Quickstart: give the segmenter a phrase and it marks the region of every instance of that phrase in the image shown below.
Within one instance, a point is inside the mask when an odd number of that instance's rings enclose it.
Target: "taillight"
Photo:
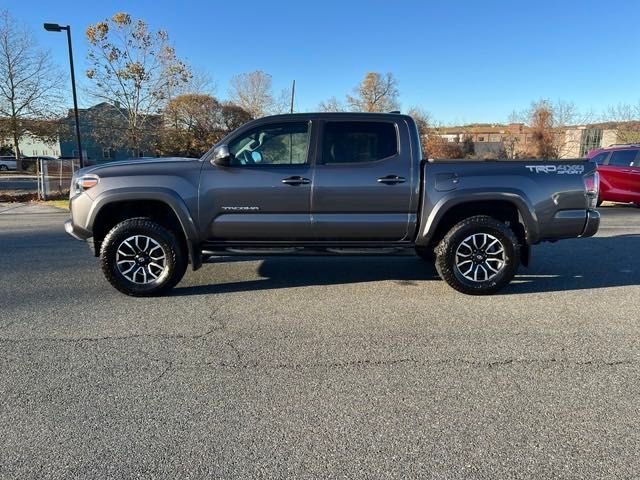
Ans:
[[[599,173],[596,171],[591,174],[584,177],[585,189],[585,196],[587,200],[587,207],[594,210],[597,206],[599,193],[599,186],[600,182]]]

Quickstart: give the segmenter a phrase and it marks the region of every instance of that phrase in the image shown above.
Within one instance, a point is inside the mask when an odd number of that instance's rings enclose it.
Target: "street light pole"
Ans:
[[[83,153],[82,150],[79,119],[76,88],[71,36],[71,29],[70,25],[64,26],[59,25],[59,24],[45,23],[44,28],[48,31],[59,32],[66,29],[68,43],[68,47],[70,70],[74,111],[76,136],[80,168],[84,167]]]

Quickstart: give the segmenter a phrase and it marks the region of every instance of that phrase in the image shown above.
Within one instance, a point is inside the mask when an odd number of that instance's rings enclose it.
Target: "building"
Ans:
[[[509,124],[474,124],[470,125],[439,128],[436,134],[450,142],[462,142],[465,137],[470,138],[473,142],[476,156],[488,158],[501,156],[514,157],[532,156],[535,144],[531,128],[522,123],[511,123]],[[621,123],[608,122],[610,123],[569,126],[559,129],[555,132],[560,158],[576,158],[583,157],[592,149],[610,145],[620,141],[618,133],[621,127]]]
[[[78,110],[83,156],[90,163],[100,163],[155,155],[155,151],[150,147],[134,151],[124,146],[126,142],[127,129],[126,114],[119,107],[103,102],[88,108]],[[61,140],[60,145],[61,155],[67,157],[78,157],[77,142],[75,135],[75,116],[71,109],[63,121],[66,125],[67,134]],[[152,116],[149,131],[156,132],[160,121],[160,116]],[[152,141],[142,142],[152,146]]]
[[[28,132],[22,136],[18,144],[19,149],[22,156],[29,157],[45,156],[46,157],[55,157],[60,156],[61,149],[58,137],[53,140],[43,139]],[[2,140],[1,145],[4,150],[14,152],[14,142],[12,138],[8,137]]]

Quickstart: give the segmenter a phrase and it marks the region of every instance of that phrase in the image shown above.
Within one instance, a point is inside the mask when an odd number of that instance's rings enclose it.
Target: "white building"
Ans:
[[[58,139],[50,142],[45,141],[28,133],[21,138],[19,144],[19,148],[22,155],[27,157],[46,156],[56,157],[60,155],[60,143]],[[2,145],[9,146],[13,151],[13,141],[10,137],[6,137],[2,143]]]

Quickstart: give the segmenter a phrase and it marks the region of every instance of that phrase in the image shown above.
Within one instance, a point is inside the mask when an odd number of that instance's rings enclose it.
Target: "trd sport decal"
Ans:
[[[536,165],[526,166],[525,168],[529,169],[529,171],[533,173],[558,174],[575,174],[579,175],[584,173],[584,165],[572,165]]]

